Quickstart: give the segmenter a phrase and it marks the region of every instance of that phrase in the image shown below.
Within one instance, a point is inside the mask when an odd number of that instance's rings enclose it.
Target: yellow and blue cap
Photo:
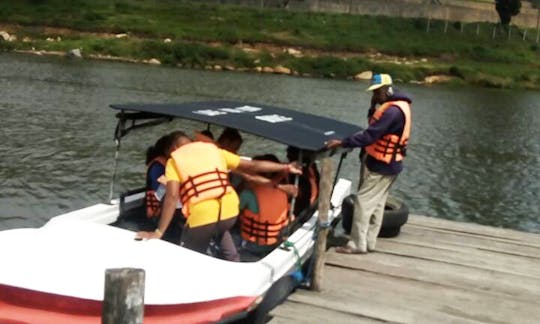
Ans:
[[[375,90],[384,86],[391,86],[392,84],[392,79],[390,75],[388,74],[374,74],[371,80],[370,86],[365,90],[367,91],[371,91]]]

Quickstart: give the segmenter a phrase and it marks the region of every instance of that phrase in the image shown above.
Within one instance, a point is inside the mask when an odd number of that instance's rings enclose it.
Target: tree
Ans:
[[[512,16],[515,16],[520,13],[521,4],[521,0],[495,0],[495,6],[501,21],[501,25],[505,27],[509,26]]]
[[[531,2],[532,6],[535,8],[540,9],[540,0],[532,0],[528,1]]]

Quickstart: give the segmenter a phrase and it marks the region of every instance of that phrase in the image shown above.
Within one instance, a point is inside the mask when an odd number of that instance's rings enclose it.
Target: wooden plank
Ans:
[[[435,241],[458,246],[469,247],[490,251],[514,255],[540,259],[540,245],[525,244],[520,242],[504,239],[488,237],[474,234],[460,233],[445,230],[421,227],[416,225],[407,224],[402,227],[401,234],[395,239],[398,241],[409,242],[411,237],[418,240]]]
[[[540,316],[540,235],[420,216],[412,216],[399,237],[388,239],[379,239],[376,252],[365,255],[344,255],[328,252],[325,273],[325,281],[328,287],[319,294],[298,289],[286,302],[273,311],[276,321],[316,323],[332,320],[338,323],[358,322],[364,320],[370,322],[386,321],[400,323],[537,323]]]
[[[348,324],[367,324],[380,323],[385,322],[380,320],[368,318],[360,315],[337,311],[323,307],[315,306],[299,302],[290,301],[273,310],[270,314],[271,319],[268,323],[275,324],[306,323],[307,324],[320,323],[324,323],[331,319],[333,323]]]
[[[522,232],[510,229],[498,228],[472,223],[457,222],[439,218],[416,215],[409,215],[408,224],[412,224],[426,227],[450,230],[458,232],[477,234],[512,240],[525,243],[531,243],[536,245],[540,245],[540,235],[533,233]]]
[[[289,297],[290,301],[298,302],[346,313],[356,314],[362,316],[375,319],[400,323],[470,323],[481,322],[504,323],[537,323],[540,316],[540,311],[537,300],[527,301],[510,298],[500,298],[490,294],[449,287],[442,289],[439,285],[418,281],[360,271],[355,271],[329,266],[325,271],[327,281],[331,287],[321,293],[313,293],[300,290]]]
[[[327,261],[328,265],[363,271],[412,280],[421,281],[437,285],[442,289],[449,287],[466,290],[476,290],[504,298],[510,297],[527,301],[532,300],[540,300],[540,280],[501,272],[444,263],[429,260],[415,259],[404,256],[392,255],[381,253],[375,253],[354,257],[333,253],[327,253]]]
[[[436,241],[418,242],[414,244],[410,243],[398,242],[394,240],[389,240],[379,239],[377,245],[376,251],[392,254],[395,254],[420,259],[430,260],[459,265],[466,266],[524,276],[533,278],[540,279],[540,268],[538,259],[523,258],[518,256],[506,255],[471,248],[467,249],[463,248],[457,248],[452,246],[441,244]]]

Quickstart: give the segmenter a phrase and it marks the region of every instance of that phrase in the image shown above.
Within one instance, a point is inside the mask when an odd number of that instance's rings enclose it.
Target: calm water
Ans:
[[[0,54],[0,229],[28,226],[39,226],[55,215],[107,200],[114,152],[112,136],[115,125],[114,114],[108,104],[128,102],[172,102],[219,99],[240,100],[272,104],[328,116],[364,125],[369,93],[362,91],[366,84],[347,81],[301,79],[281,76],[238,73],[196,71],[118,63],[79,61],[18,55]],[[504,227],[540,233],[540,92],[490,90],[475,88],[420,87],[404,85],[399,88],[414,97],[414,126],[406,169],[393,188],[393,195],[404,199],[413,213]],[[118,191],[141,186],[144,182],[144,151],[160,134],[173,129],[193,129],[199,125],[172,123],[165,126],[135,133],[123,142],[119,167],[122,171]],[[248,155],[270,151],[284,151],[283,147],[247,136],[242,153]],[[356,181],[359,167],[355,152],[346,160],[342,175]]]

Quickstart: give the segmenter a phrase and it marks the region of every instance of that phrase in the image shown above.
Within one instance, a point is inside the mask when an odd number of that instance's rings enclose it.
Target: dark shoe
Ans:
[[[366,254],[367,252],[368,251],[363,251],[359,249],[354,249],[347,245],[344,246],[336,247],[335,251],[336,253],[345,254]]]

